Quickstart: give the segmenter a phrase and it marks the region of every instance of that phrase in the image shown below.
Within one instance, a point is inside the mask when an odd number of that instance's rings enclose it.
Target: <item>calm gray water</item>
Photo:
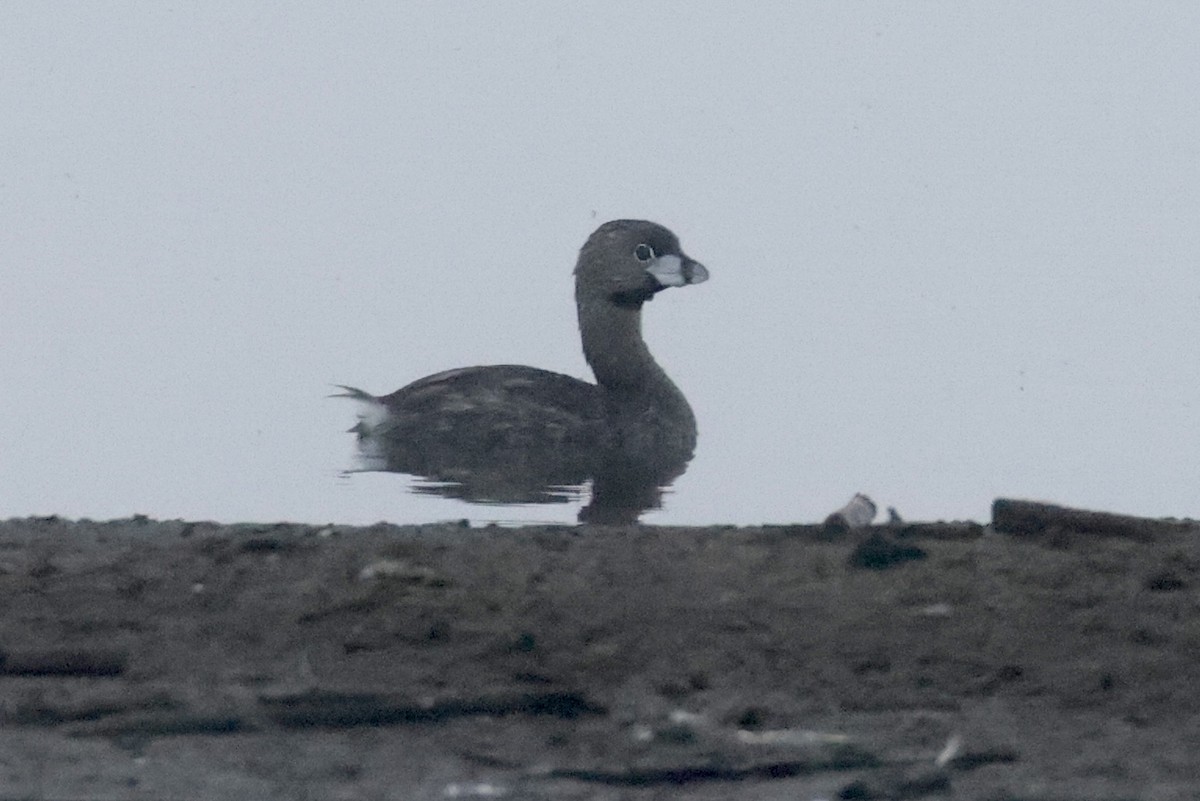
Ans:
[[[1117,3],[829,4],[697,10],[685,5],[506,8],[372,5],[288,14],[267,4],[46,8],[33,4],[0,10],[0,334],[0,516],[39,514],[301,521],[574,520],[580,502],[546,507],[479,507],[413,494],[403,476],[353,473],[352,407],[326,397],[341,382],[383,393],[436,370],[469,364],[524,363],[589,378],[575,335],[570,272],[581,242],[604,219],[641,216],[667,224],[713,273],[708,284],[663,295],[647,306],[645,333],[657,357],[691,400],[701,426],[697,456],[649,523],[744,523],[817,520],[861,490],[910,518],[987,518],[991,498],[1006,494],[1149,515],[1200,516],[1200,99],[1199,9],[1177,4],[1141,9]]]

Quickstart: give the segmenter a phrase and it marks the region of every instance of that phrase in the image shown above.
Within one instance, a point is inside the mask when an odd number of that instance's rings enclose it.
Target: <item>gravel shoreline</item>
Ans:
[[[522,799],[783,798],[1183,799],[1193,797],[1200,721],[1200,541],[1193,523],[1099,516],[997,505],[995,525],[944,523],[845,530],[816,526],[713,527],[591,526],[470,527],[455,525],[353,527],[156,521],[140,517],[104,522],[35,518],[0,521],[0,798],[518,798]]]

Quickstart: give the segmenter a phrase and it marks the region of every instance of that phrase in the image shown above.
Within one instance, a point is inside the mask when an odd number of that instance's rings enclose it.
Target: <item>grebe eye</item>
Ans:
[[[636,246],[634,253],[637,259],[642,262],[647,262],[655,258],[654,250],[648,244],[640,244]]]

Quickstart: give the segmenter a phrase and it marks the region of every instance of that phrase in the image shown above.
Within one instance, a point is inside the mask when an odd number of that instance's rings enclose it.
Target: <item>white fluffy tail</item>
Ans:
[[[358,403],[357,416],[357,423],[347,431],[357,435],[360,463],[358,470],[381,470],[386,461],[378,434],[385,427],[389,412],[379,398],[358,388],[342,385],[334,385],[344,391],[330,396],[348,398]]]

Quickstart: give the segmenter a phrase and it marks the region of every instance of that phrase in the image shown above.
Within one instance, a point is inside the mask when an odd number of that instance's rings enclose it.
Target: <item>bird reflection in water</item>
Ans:
[[[641,307],[663,289],[704,282],[709,277],[706,268],[683,253],[677,237],[665,227],[648,221],[618,220],[601,225],[583,245],[575,269],[575,297],[584,356],[596,376],[596,384],[530,366],[502,365],[460,368],[428,376],[383,397],[345,386],[343,395],[361,402],[357,424],[350,430],[356,434],[364,469],[405,473],[429,480],[419,490],[481,503],[545,503],[569,499],[574,488],[591,481],[591,500],[578,514],[581,522],[634,523],[643,511],[660,507],[663,489],[684,472],[694,452],[697,437],[696,420],[685,397],[652,357],[641,334]]]

